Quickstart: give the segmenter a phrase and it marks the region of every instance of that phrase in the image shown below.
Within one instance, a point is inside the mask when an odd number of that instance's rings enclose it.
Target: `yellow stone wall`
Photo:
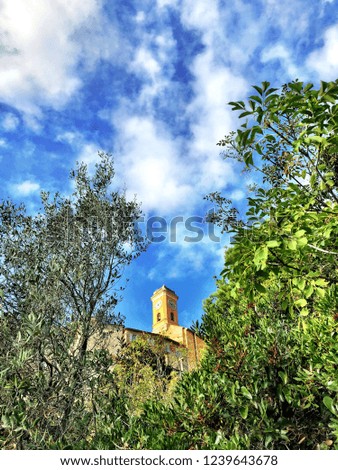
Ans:
[[[122,340],[129,343],[141,336],[146,338],[151,342],[156,336],[160,335],[164,339],[165,353],[165,358],[168,365],[179,371],[191,370],[195,368],[200,361],[206,346],[205,342],[189,329],[178,325],[178,316],[177,303],[178,297],[175,292],[165,286],[160,287],[151,298],[152,302],[152,306],[153,326],[152,333],[130,328],[108,325],[104,329],[103,335],[98,336],[94,335],[90,338],[88,346],[90,350],[97,349],[105,349],[114,356],[118,355]],[[160,313],[160,320],[157,319]]]
[[[101,349],[106,349],[112,356],[116,356],[119,350],[121,345],[121,341],[123,340],[124,336],[124,328],[122,327],[111,325],[106,325],[104,331],[99,335],[95,334],[90,337],[88,344],[88,350]]]
[[[160,289],[156,290],[151,298],[152,302],[153,320],[153,333],[161,334],[179,343],[187,349],[188,369],[190,370],[196,367],[201,359],[203,352],[206,347],[205,342],[189,329],[181,326],[178,323],[178,314],[177,303],[178,297],[175,292],[163,285]],[[170,317],[173,312],[174,314],[174,320]],[[160,315],[160,320],[158,319],[158,315]]]
[[[178,297],[175,292],[171,290],[164,286],[163,285],[160,289],[156,290],[151,298],[152,302],[152,308],[153,324],[152,333],[160,333],[167,329],[171,325],[178,325],[178,320],[177,303]],[[160,319],[157,319],[159,315]]]

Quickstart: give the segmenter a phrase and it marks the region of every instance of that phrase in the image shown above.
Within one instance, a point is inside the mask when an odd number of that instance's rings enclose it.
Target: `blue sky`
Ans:
[[[69,193],[68,173],[77,161],[85,161],[92,170],[99,149],[114,154],[118,186],[127,188],[127,197],[137,196],[147,216],[160,216],[169,222],[174,217],[203,216],[210,207],[203,199],[204,194],[218,190],[234,200],[234,205],[243,210],[249,177],[241,174],[234,164],[222,160],[216,142],[239,125],[226,103],[247,97],[251,86],[268,79],[275,87],[296,78],[317,83],[321,80],[335,80],[338,75],[338,2],[334,0],[295,0],[288,2],[277,0],[125,0],[121,1],[97,0],[0,0],[0,198],[11,197],[17,202],[23,201],[31,212],[38,210],[40,189]],[[199,243],[188,243],[183,239],[187,234],[179,223],[175,242],[166,241],[155,244],[125,271],[129,279],[120,308],[128,326],[151,330],[151,307],[149,297],[163,283],[178,293],[180,323],[187,327],[202,315],[202,301],[215,290],[214,278],[222,270],[224,245],[229,242],[226,234],[218,244],[205,236]]]

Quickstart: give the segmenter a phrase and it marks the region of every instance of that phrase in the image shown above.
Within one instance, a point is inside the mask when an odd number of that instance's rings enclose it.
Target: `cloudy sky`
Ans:
[[[0,0],[0,198],[10,197],[17,202],[23,201],[31,212],[38,210],[40,189],[69,193],[68,173],[77,161],[84,161],[92,168],[100,149],[114,154],[118,185],[127,188],[128,197],[137,196],[147,217],[162,216],[168,225],[167,240],[152,245],[125,273],[130,278],[120,309],[126,316],[126,325],[144,329],[151,329],[151,308],[149,298],[155,289],[165,283],[179,294],[179,314],[181,324],[188,326],[202,314],[202,299],[214,291],[214,276],[219,275],[223,262],[223,247],[229,241],[226,235],[217,243],[209,237],[205,226],[196,224],[205,231],[200,242],[186,241],[185,236],[196,237],[196,233],[187,233],[182,223],[177,223],[175,234],[169,222],[175,217],[203,217],[209,207],[202,197],[211,191],[220,190],[240,208],[244,208],[247,181],[234,165],[221,159],[216,142],[239,124],[226,102],[246,98],[252,85],[268,79],[275,87],[296,78],[317,83],[321,80],[335,80],[338,75],[338,0],[228,0]]]

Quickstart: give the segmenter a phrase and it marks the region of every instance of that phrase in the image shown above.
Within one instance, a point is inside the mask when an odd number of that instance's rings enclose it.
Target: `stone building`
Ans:
[[[181,349],[185,350],[186,356],[186,369],[191,370],[197,366],[200,360],[206,346],[204,341],[199,337],[191,329],[180,326],[178,320],[178,312],[177,303],[178,297],[174,291],[163,285],[162,287],[156,290],[151,298],[152,302],[153,318],[153,324],[152,333],[155,334],[160,335],[180,345]]]
[[[174,291],[163,285],[162,287],[156,290],[151,298],[152,304],[152,313],[153,323],[151,332],[130,328],[117,327],[112,325],[105,328],[103,339],[100,337],[99,343],[92,337],[90,343],[90,348],[102,347],[106,349],[114,355],[117,355],[122,342],[127,343],[134,341],[138,338],[146,338],[148,342],[162,341],[164,358],[167,365],[171,368],[180,372],[192,370],[198,365],[206,346],[203,340],[194,333],[191,329],[180,326],[178,320],[178,310],[177,305],[178,297]]]

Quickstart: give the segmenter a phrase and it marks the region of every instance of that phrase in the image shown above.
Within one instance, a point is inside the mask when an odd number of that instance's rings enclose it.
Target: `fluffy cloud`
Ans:
[[[224,246],[225,242],[228,241],[228,237],[220,237],[217,242],[210,238],[207,227],[194,223],[195,227],[198,227],[203,230],[203,237],[200,241],[188,241],[194,239],[196,240],[197,234],[196,232],[187,231],[182,224],[178,224],[175,228],[175,233],[174,242],[167,239],[157,247],[157,259],[156,268],[152,269],[148,272],[148,279],[162,278],[175,279],[192,276],[202,272],[206,269],[210,269],[214,272],[218,272],[223,268]]]
[[[144,73],[154,79],[155,76],[160,72],[161,68],[159,62],[155,59],[153,55],[150,51],[143,47],[142,47],[137,50],[136,55],[130,67],[131,71],[134,71],[138,73]]]
[[[120,139],[121,148],[116,162],[118,171],[127,187],[127,193],[130,198],[136,195],[142,203],[144,210],[149,211],[153,210],[159,213],[171,213],[183,205],[191,205],[194,198],[191,184],[189,184],[189,169],[179,158],[179,142],[175,142],[161,125],[149,117],[123,115],[121,110],[116,115],[116,125]]]
[[[222,32],[223,18],[221,8],[217,2],[210,4],[200,1],[184,0],[182,18],[186,26],[200,31],[204,49],[195,58],[190,66],[190,70],[194,78],[193,86],[194,96],[187,109],[187,116],[192,134],[190,153],[201,176],[200,186],[202,191],[208,192],[226,187],[230,181],[237,181],[231,163],[222,161],[219,155],[220,151],[216,144],[224,135],[235,127],[234,117],[226,103],[241,98],[246,94],[248,87],[247,81],[240,75],[233,72],[224,60],[220,60],[218,53],[220,46],[226,47],[227,32]]]
[[[224,134],[225,132],[230,130],[233,124],[231,111],[227,104],[228,101],[238,99],[244,95],[247,90],[247,82],[240,76],[234,75],[229,68],[224,67],[216,62],[210,49],[205,52],[197,56],[191,67],[195,80],[193,87],[195,96],[188,110],[192,125],[195,140],[194,144],[197,151],[205,153],[209,151]]]
[[[261,57],[263,64],[268,62],[275,61],[280,61],[281,65],[287,75],[287,79],[293,78],[300,78],[300,69],[294,63],[292,59],[292,52],[283,44],[279,43],[268,47],[263,50]]]
[[[204,49],[192,59],[186,58],[186,66],[191,72],[191,82],[178,85],[174,78],[175,61],[180,57],[171,23],[166,21],[166,14],[161,15],[161,29],[149,29],[146,34],[141,34],[139,44],[135,49],[128,69],[140,79],[141,87],[138,96],[132,100],[121,100],[121,107],[114,113],[113,124],[116,132],[115,149],[118,167],[130,195],[136,194],[146,210],[169,213],[191,210],[200,203],[206,193],[223,188],[230,182],[236,181],[236,175],[231,164],[222,160],[217,142],[233,127],[232,114],[226,103],[244,96],[248,87],[246,81],[218,59],[215,47],[222,33],[222,18],[217,2],[207,5],[202,1],[184,0],[179,6],[177,2],[158,1],[159,8],[176,7],[185,28],[199,31]],[[154,18],[139,11],[136,16],[136,22],[148,22],[153,25]],[[176,129],[183,122],[189,134],[188,139]],[[170,116],[174,116],[175,122],[170,122]]]
[[[107,52],[101,47],[102,39],[99,32],[99,23],[104,26],[104,20],[101,16],[101,0],[55,0],[51,2],[42,2],[38,0],[1,0],[0,5],[0,23],[1,39],[0,64],[2,71],[0,78],[0,99],[10,105],[28,114],[37,117],[41,116],[40,105],[49,105],[59,110],[82,85],[81,78],[77,70],[78,62],[91,63]],[[109,31],[104,34],[109,37]],[[111,49],[115,48],[112,42]]]
[[[22,181],[24,182],[13,184],[11,186],[11,191],[14,196],[30,196],[40,190],[40,184],[29,180]]]
[[[338,47],[338,23],[326,30],[323,36],[324,45],[323,46],[313,51],[309,56],[306,62],[309,69],[315,71],[322,80],[336,80],[338,73],[338,57],[337,53]]]
[[[18,117],[11,113],[6,113],[3,118],[1,122],[1,124],[2,128],[6,131],[15,131],[18,126],[20,122],[20,121],[18,118]]]
[[[246,196],[246,195],[244,191],[240,189],[237,189],[230,194],[230,199],[237,202],[243,200]]]
[[[218,1],[212,2],[206,2],[202,0],[183,0],[181,8],[182,8],[182,19],[185,25],[189,27],[198,29],[203,31],[205,38],[205,42],[208,43],[208,39],[212,37],[213,31],[211,26],[214,26],[216,30],[219,23],[220,14],[219,10],[220,6]]]

